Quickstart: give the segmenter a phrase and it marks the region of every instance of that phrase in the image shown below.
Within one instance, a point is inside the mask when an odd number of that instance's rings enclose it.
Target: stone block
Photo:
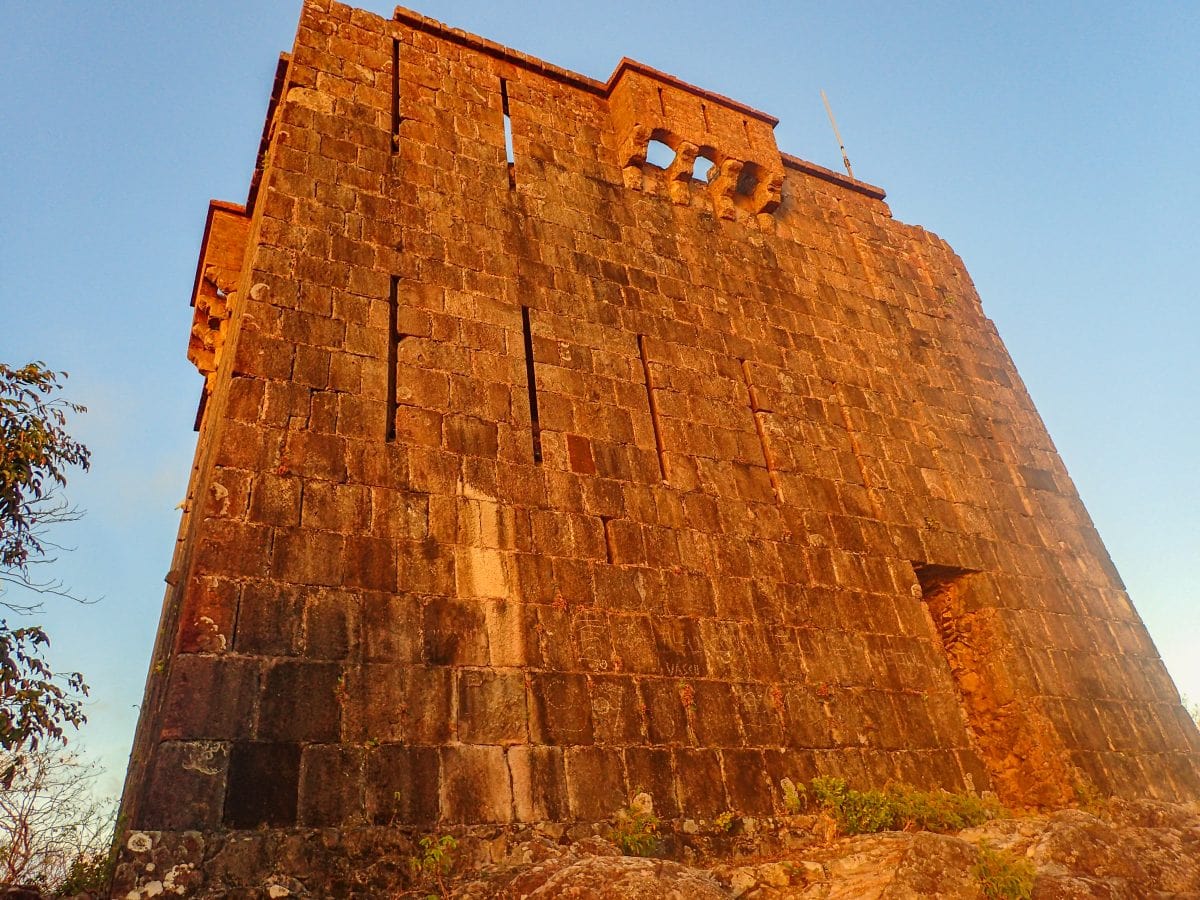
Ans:
[[[719,753],[713,750],[696,750],[678,749],[672,751],[678,786],[678,793],[682,814],[694,818],[711,818],[731,808],[725,792]]]
[[[344,481],[346,474],[345,460],[346,440],[331,435],[300,431],[288,433],[282,453],[281,466],[287,472],[301,476],[336,482]]]
[[[562,821],[568,814],[566,779],[563,752],[562,748],[539,746],[518,746],[509,748],[506,752],[513,793],[515,818],[519,822]]]
[[[422,650],[421,631],[424,612],[416,598],[405,594],[396,595],[373,593],[361,594],[362,653],[365,661],[417,662],[421,657]]]
[[[624,774],[623,760],[619,751],[595,747],[570,747],[564,751],[569,809],[572,818],[585,821],[598,821],[606,818],[629,802]]]
[[[337,586],[343,582],[345,569],[345,538],[340,534],[309,529],[280,530],[276,533],[272,566],[272,577],[281,581],[309,585]]]
[[[706,747],[740,747],[743,742],[738,726],[737,706],[731,685],[723,682],[704,680],[689,681],[692,691],[692,703],[689,710],[689,721],[699,744]]]
[[[565,745],[593,743],[593,733],[587,676],[567,674],[547,674],[533,673],[530,677],[530,727],[532,740],[538,744]]]
[[[310,659],[340,660],[348,657],[359,650],[359,631],[360,603],[357,595],[340,591],[320,590],[312,593],[306,598],[303,615],[303,641],[304,655]]]
[[[350,826],[362,823],[365,818],[365,779],[366,751],[359,747],[317,744],[307,746],[302,750],[298,799],[298,821],[300,825],[312,827],[335,826]]]
[[[300,500],[301,480],[293,476],[282,477],[271,475],[265,475],[256,480],[251,492],[250,517],[252,521],[274,526],[295,527],[300,523]]]
[[[271,528],[234,522],[223,522],[220,528],[209,529],[197,543],[194,572],[198,576],[263,577],[268,574],[271,556]]]
[[[449,823],[472,822],[505,823],[512,820],[513,807],[509,773],[503,748],[488,746],[448,746],[441,749],[441,805],[443,819]]]
[[[297,586],[257,580],[244,583],[241,593],[234,647],[240,653],[267,656],[287,656],[296,654],[300,647],[305,602],[304,589]]]
[[[498,451],[497,427],[493,422],[467,416],[448,416],[444,423],[444,445],[447,450],[465,456],[479,456],[489,458],[496,458]]]
[[[595,475],[598,470],[593,456],[590,442],[587,438],[569,433],[566,437],[568,454],[571,470],[579,474],[588,475]]]
[[[369,749],[367,753],[365,792],[367,820],[376,825],[404,825],[427,827],[438,821],[440,775],[439,750],[431,747],[413,747],[400,744],[386,743]]]
[[[739,750],[721,750],[722,767],[730,808],[744,815],[759,816],[773,815],[772,787],[764,756],[761,751]]]
[[[344,553],[344,576],[341,583],[347,587],[378,591],[392,592],[396,590],[398,570],[395,546],[391,541],[359,535],[350,535],[345,538]]]
[[[643,743],[645,739],[645,729],[642,713],[642,704],[634,679],[628,675],[612,675],[608,676],[592,676],[591,681],[592,718],[595,740],[599,743],[614,745],[629,745]]]
[[[301,749],[297,743],[264,743],[239,741],[231,745],[223,819],[224,825],[229,828],[255,828],[261,826],[290,826],[296,824]]]
[[[213,577],[199,577],[190,582],[184,597],[180,620],[179,650],[183,653],[220,653],[229,649],[233,642],[234,619],[238,609],[238,590],[235,582],[225,579]]]
[[[144,830],[212,830],[218,828],[221,822],[229,754],[229,744],[208,741],[167,742],[160,745],[149,775],[144,799],[133,827]]]
[[[628,747],[623,751],[629,795],[634,796],[642,792],[649,793],[653,799],[655,814],[664,820],[679,816],[679,807],[676,791],[675,775],[673,771],[670,750],[641,747]]]
[[[343,668],[334,662],[279,661],[268,668],[264,678],[256,736],[263,741],[336,741],[339,736]]]
[[[513,595],[506,564],[505,554],[497,550],[483,547],[466,547],[460,549],[455,555],[455,583],[458,596],[465,597],[507,598]]]
[[[647,678],[640,681],[640,690],[645,713],[648,737],[651,744],[662,745],[686,744],[690,742],[684,696],[692,691],[684,688],[688,683],[669,679]]]
[[[457,675],[457,736],[460,741],[471,744],[503,744],[524,743],[528,741],[528,720],[525,677],[521,672],[501,672],[481,670],[464,670]]]
[[[261,671],[257,662],[246,659],[229,659],[213,655],[179,654],[171,665],[163,701],[161,740],[225,740],[237,738],[245,733],[248,723],[253,721],[256,697],[260,690]]]
[[[452,665],[485,666],[489,663],[486,620],[482,606],[478,601],[444,598],[435,598],[425,605],[423,613],[423,658],[429,665]]]

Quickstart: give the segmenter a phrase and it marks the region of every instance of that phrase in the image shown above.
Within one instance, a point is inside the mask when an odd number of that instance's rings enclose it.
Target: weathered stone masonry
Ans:
[[[893,220],[880,190],[779,152],[770,116],[625,59],[603,84],[398,9],[392,21],[325,0],[308,0],[292,52],[282,58],[247,206],[213,203],[198,266],[189,354],[206,377],[196,460],[124,798],[125,828],[154,832],[154,850],[127,851],[117,884],[133,885],[154,852],[158,871],[205,856],[210,884],[261,884],[266,872],[287,870],[278,844],[232,874],[215,847],[328,825],[344,838],[360,829],[597,820],[645,789],[663,815],[770,814],[780,808],[779,780],[832,772],[864,786],[898,780],[953,789],[994,789],[1012,805],[1065,805],[1080,791],[1176,799],[1200,797],[1199,739],[958,256],[934,234]],[[677,153],[665,171],[644,159],[652,139]]]

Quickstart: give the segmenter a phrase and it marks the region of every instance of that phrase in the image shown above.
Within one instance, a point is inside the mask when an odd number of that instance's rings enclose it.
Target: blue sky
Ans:
[[[427,0],[420,12],[603,80],[625,54],[779,116],[778,143],[786,151],[836,169],[841,163],[818,93],[828,91],[857,176],[886,188],[895,217],[937,231],[962,255],[1138,607],[1181,690],[1200,699],[1200,613],[1195,580],[1200,561],[1199,315],[1193,294],[1196,235],[1200,5],[1185,3],[628,3],[499,4],[477,0]],[[215,0],[192,5],[132,0],[121,3],[9,3],[0,39],[0,360],[15,364],[35,357],[70,372],[69,395],[90,407],[75,429],[94,451],[94,469],[71,485],[70,497],[89,513],[60,536],[73,547],[56,570],[91,606],[52,600],[44,613],[57,667],[83,670],[94,690],[83,742],[110,770],[108,788],[117,792],[136,718],[194,444],[192,425],[201,379],[185,358],[191,285],[208,198],[244,200],[278,54],[293,41],[299,0]],[[386,16],[392,7],[375,2],[363,6]]]

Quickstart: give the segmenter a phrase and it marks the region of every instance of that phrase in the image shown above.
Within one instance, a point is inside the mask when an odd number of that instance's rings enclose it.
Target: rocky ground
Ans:
[[[299,831],[288,837],[270,879],[259,884],[236,877],[241,863],[258,860],[266,845],[244,835],[207,853],[195,834],[195,861],[166,868],[155,854],[179,855],[152,833],[135,833],[129,840],[142,842],[139,866],[127,866],[126,882],[138,873],[135,887],[119,883],[114,896],[129,900],[164,897],[328,900],[332,898],[456,898],[462,900],[569,898],[585,900],[715,900],[719,898],[853,900],[918,897],[1051,900],[1200,897],[1200,803],[1186,806],[1140,801],[1111,801],[1088,810],[1070,809],[1044,815],[1000,818],[954,834],[897,831],[839,838],[829,817],[808,814],[764,821],[725,815],[714,821],[685,821],[663,825],[652,848],[611,824],[527,827],[516,832],[500,828],[407,837],[387,828],[349,837],[335,829]],[[305,861],[317,845],[339,846],[339,870],[314,869]],[[421,837],[444,848],[438,864],[412,875]],[[38,900],[38,891],[0,885],[0,900]],[[1027,875],[1024,892],[1001,882],[1024,869]],[[624,855],[613,839],[624,839],[626,849],[651,850],[649,856]],[[302,881],[288,873],[306,871]]]
[[[463,900],[546,898],[677,900],[808,898],[859,900],[918,897],[975,898],[1022,896],[1018,893],[986,893],[979,872],[982,846],[993,850],[992,859],[1029,862],[1034,899],[1200,897],[1200,810],[1150,802],[1114,802],[1097,811],[1067,810],[1043,816],[1002,819],[952,835],[901,832],[823,839],[820,821],[802,816],[764,832],[758,822],[739,820],[731,825],[734,862],[711,858],[692,844],[674,845],[669,837],[663,847],[684,861],[624,856],[612,842],[596,837],[561,844],[548,835],[514,846],[507,859],[466,879],[448,884],[449,896]],[[776,845],[770,852],[755,853],[756,846]],[[992,875],[997,886],[1004,872]]]

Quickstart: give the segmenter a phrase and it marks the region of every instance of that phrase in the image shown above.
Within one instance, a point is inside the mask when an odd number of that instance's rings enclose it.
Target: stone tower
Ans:
[[[282,56],[246,206],[212,203],[196,272],[190,357],[205,376],[197,452],[123,802],[121,892],[156,881],[194,895],[255,888],[286,875],[327,897],[347,893],[347,865],[417,831],[601,820],[636,791],[649,791],[661,816],[770,815],[780,807],[779,781],[835,773],[860,786],[899,781],[958,790],[993,789],[1012,807],[1068,805],[1080,791],[1175,799],[1199,797],[1198,737],[961,262],[939,237],[892,219],[882,191],[779,151],[771,116],[626,59],[604,84],[400,9],[390,21],[326,0],[308,0],[292,52]],[[646,161],[656,141],[674,153],[665,169]],[[370,882],[382,891],[396,873],[377,867]]]

